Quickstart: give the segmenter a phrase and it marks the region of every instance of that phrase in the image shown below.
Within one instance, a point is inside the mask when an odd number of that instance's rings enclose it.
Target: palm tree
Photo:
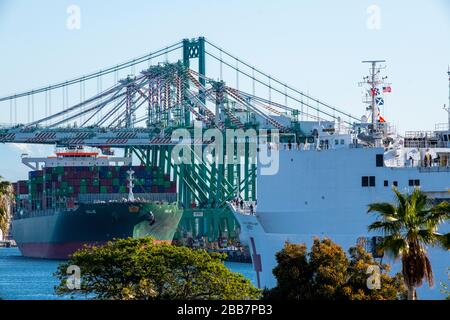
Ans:
[[[427,256],[426,250],[426,246],[432,246],[439,245],[448,251],[450,247],[450,232],[444,235],[437,232],[439,225],[450,218],[450,204],[445,201],[433,206],[425,194],[417,188],[410,194],[402,194],[394,187],[394,192],[396,196],[396,204],[386,203],[373,203],[368,206],[368,212],[373,212],[377,213],[377,221],[368,226],[368,231],[381,231],[384,235],[383,241],[380,244],[380,248],[395,258],[401,257],[402,261],[402,272],[405,283],[408,289],[408,300],[416,300],[416,288],[421,286],[424,279],[428,282],[429,286],[433,286],[433,274],[431,264]]]
[[[9,230],[9,225],[11,213],[10,210],[11,201],[13,200],[13,192],[11,183],[7,181],[4,181],[0,175],[0,230],[2,231],[3,235],[7,235]]]

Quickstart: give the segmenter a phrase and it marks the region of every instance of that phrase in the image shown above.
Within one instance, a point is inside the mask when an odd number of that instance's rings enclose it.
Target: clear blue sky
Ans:
[[[360,62],[369,59],[386,59],[388,66],[387,72],[394,92],[387,98],[386,115],[401,131],[433,129],[436,122],[446,122],[446,115],[441,106],[448,101],[448,84],[446,73],[450,60],[450,0],[413,1],[393,0],[303,1],[212,0],[119,1],[93,0],[51,1],[0,0],[0,96],[63,80],[123,61],[185,38],[203,36],[252,64],[298,88],[356,115],[363,114],[361,103],[361,89],[356,85],[367,72],[367,67]],[[19,158],[21,151],[16,147],[0,145],[0,154],[5,155],[0,163],[0,174],[10,179],[24,178],[25,174]],[[67,8],[72,3],[81,8],[81,29],[69,31],[66,26]],[[365,11],[372,3],[381,9],[380,30],[369,30],[366,25],[369,14]],[[2,111],[0,122],[8,122],[8,116]],[[33,154],[44,152],[43,148],[30,148]]]

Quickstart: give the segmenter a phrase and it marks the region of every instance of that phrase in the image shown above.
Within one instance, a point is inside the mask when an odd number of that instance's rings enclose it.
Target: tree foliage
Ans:
[[[203,250],[198,250],[161,243],[156,244],[153,239],[149,238],[136,239],[131,238],[108,242],[105,246],[95,247],[87,247],[74,253],[68,261],[60,265],[55,275],[61,282],[55,289],[59,295],[75,295],[81,293],[100,299],[234,299],[259,299],[261,290],[255,288],[250,282],[241,275],[230,271],[223,263],[224,255],[216,254],[211,254]],[[70,275],[65,272],[70,265],[75,265],[79,267],[81,272],[81,290],[71,290],[66,286]]]
[[[0,230],[2,231],[3,235],[7,235],[9,230],[10,223],[11,217],[11,204],[13,200],[13,191],[11,183],[7,181],[4,181],[0,175]]]
[[[450,204],[444,201],[434,206],[426,195],[417,188],[410,194],[403,194],[394,188],[396,199],[396,204],[386,203],[374,203],[369,205],[368,212],[373,212],[377,214],[377,220],[368,227],[369,231],[381,232],[384,238],[380,246],[386,253],[391,255],[395,258],[401,257],[402,261],[402,273],[409,292],[409,299],[415,299],[416,295],[415,292],[417,287],[421,286],[424,279],[428,282],[429,286],[433,286],[433,274],[431,264],[426,251],[426,246],[440,246],[446,250],[450,250],[450,233],[444,234],[439,233],[438,229],[441,224],[450,218]]]
[[[389,266],[376,261],[361,246],[350,248],[348,257],[342,248],[327,238],[322,240],[315,238],[309,253],[304,244],[294,244],[287,242],[282,250],[276,254],[278,265],[274,268],[273,273],[277,280],[277,286],[265,292],[265,298],[272,299],[286,299],[290,300],[313,299],[344,300],[392,300],[404,298],[406,292],[401,275],[388,276]],[[367,283],[372,273],[368,273],[369,266],[376,266],[380,271],[380,289],[370,289]]]

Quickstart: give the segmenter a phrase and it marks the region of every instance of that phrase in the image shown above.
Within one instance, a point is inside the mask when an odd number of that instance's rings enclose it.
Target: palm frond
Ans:
[[[406,210],[407,203],[408,201],[407,196],[406,196],[399,192],[397,188],[394,187],[393,189],[398,205],[397,212],[405,212]]]
[[[383,232],[383,234],[387,235],[391,235],[400,232],[401,228],[401,223],[397,220],[393,221],[376,221],[368,226],[368,231],[379,231]]]
[[[446,202],[442,202],[426,210],[418,213],[419,217],[418,224],[425,226],[429,229],[437,229],[438,226],[444,222],[450,219],[450,204]]]
[[[7,193],[7,192],[11,185],[9,182],[5,181],[0,181],[0,194],[2,194]]]
[[[449,220],[450,218],[450,203],[446,202],[448,201],[444,201],[434,206],[430,209],[431,214],[437,216],[441,216],[444,218],[442,219]]]
[[[385,237],[379,245],[379,249],[381,249],[389,255],[392,255],[394,258],[398,258],[408,247],[406,240],[399,234],[394,234],[396,235],[389,235]]]
[[[373,212],[378,213],[378,215],[385,218],[389,217],[390,219],[391,217],[395,218],[396,214],[396,208],[391,203],[383,202],[381,203],[373,203],[368,205],[368,209],[367,212],[369,213]]]
[[[410,248],[409,253],[402,256],[402,273],[404,277],[405,283],[408,286],[414,287],[418,287],[422,285],[423,279],[427,281],[430,287],[432,287],[434,283],[433,278],[433,273],[430,261],[424,252],[418,247]]]
[[[425,254],[425,277],[427,281],[429,286],[432,287],[434,286],[434,278],[431,263],[428,257]]]
[[[440,246],[442,249],[446,250],[450,250],[450,233],[445,233],[447,234],[436,234],[437,242],[436,244]]]
[[[439,238],[439,234],[435,233],[433,229],[421,229],[416,232],[416,236],[419,241],[420,242],[426,245],[433,245],[437,244]]]
[[[413,192],[408,197],[408,201],[413,208],[418,212],[422,211],[427,205],[428,201],[427,197],[419,188],[415,188]]]

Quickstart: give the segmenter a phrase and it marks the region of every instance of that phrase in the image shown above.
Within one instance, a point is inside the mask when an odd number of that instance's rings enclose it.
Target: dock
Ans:
[[[0,243],[0,248],[3,247],[9,248],[10,247],[17,247],[17,245],[15,241],[13,240],[1,240]]]

